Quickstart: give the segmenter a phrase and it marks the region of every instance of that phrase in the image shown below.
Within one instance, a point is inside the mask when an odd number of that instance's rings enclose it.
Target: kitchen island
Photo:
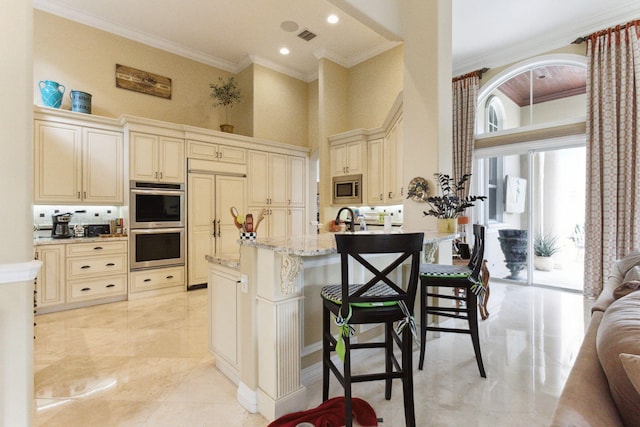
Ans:
[[[305,385],[321,379],[321,318],[322,302],[319,289],[326,284],[340,283],[340,259],[336,251],[334,233],[283,238],[259,238],[255,240],[243,240],[241,244],[240,264],[238,271],[210,258],[209,290],[210,300],[210,347],[222,372],[238,384],[238,401],[251,412],[259,412],[269,420],[322,402],[307,402]],[[451,241],[456,235],[425,232],[425,247],[439,246],[439,257],[451,263]],[[377,329],[364,328],[358,331],[359,340],[379,334]]]

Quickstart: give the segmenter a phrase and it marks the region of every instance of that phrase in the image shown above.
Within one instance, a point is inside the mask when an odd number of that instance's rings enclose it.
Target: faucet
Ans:
[[[347,210],[350,214],[351,218],[351,222],[345,224],[348,224],[348,231],[354,232],[355,230],[355,222],[356,220],[355,215],[352,209],[348,207],[344,207],[340,208],[336,216],[335,221],[335,225],[338,225],[340,220],[340,214],[341,214],[343,210]]]

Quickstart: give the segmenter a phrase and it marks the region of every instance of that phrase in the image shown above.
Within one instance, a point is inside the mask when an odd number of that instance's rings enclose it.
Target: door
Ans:
[[[204,255],[214,255],[214,244],[217,231],[215,220],[215,175],[191,173],[188,177],[188,280],[188,286],[206,283],[208,274],[208,264]]]
[[[218,231],[215,246],[215,255],[221,257],[239,259],[239,231],[235,225],[230,211],[231,207],[236,207],[242,213],[245,209],[246,203],[245,188],[246,178],[242,177],[217,175],[216,179],[215,196],[215,217],[218,224]]]

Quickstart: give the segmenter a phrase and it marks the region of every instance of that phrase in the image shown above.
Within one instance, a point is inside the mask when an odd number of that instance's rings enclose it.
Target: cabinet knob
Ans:
[[[87,198],[87,194],[85,190],[83,193],[83,197],[86,199]]]
[[[77,198],[80,199],[81,198],[80,195],[80,191],[78,191],[77,194]]]
[[[97,250],[103,250],[103,247],[97,246],[99,247],[95,247],[92,249]]]
[[[163,179],[163,172],[160,172],[160,179]]]
[[[82,292],[90,291],[92,289],[88,287],[84,287],[86,288],[82,288],[81,291]]]
[[[172,279],[175,277],[172,275],[170,275],[165,278],[167,279]]]
[[[115,287],[115,284],[110,284],[106,285],[106,288],[111,288]]]
[[[156,171],[154,175],[154,176],[157,180],[158,176],[158,172]]]
[[[108,263],[107,262],[106,267],[111,267],[116,265],[113,263]]]
[[[89,265],[85,265],[80,268],[82,269],[88,269],[92,267]]]
[[[149,278],[145,279],[144,278],[144,282],[151,282],[151,279]]]
[[[392,192],[389,192],[388,194],[388,198],[391,199],[392,197]]]

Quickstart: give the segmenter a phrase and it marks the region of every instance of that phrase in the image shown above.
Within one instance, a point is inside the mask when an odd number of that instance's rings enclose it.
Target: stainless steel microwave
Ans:
[[[357,205],[362,204],[362,174],[353,175],[335,176],[332,179],[332,203],[335,205]]]

